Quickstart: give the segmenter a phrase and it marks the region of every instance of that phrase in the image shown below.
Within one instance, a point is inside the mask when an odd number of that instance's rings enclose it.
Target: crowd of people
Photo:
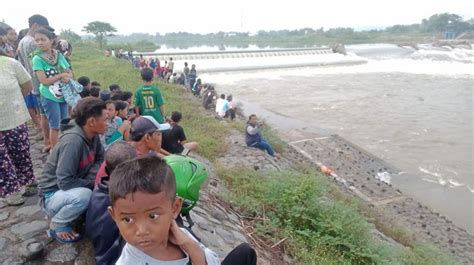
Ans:
[[[184,116],[176,109],[168,118],[162,93],[153,81],[156,77],[171,80],[176,74],[172,58],[161,67],[159,60],[145,60],[141,55],[136,65],[139,70],[143,84],[133,93],[122,90],[119,84],[112,84],[105,90],[98,81],[92,81],[86,75],[75,79],[70,58],[72,47],[67,41],[58,39],[46,18],[41,15],[33,15],[28,19],[29,29],[20,31],[25,35],[21,38],[14,38],[15,30],[0,23],[0,89],[2,96],[0,102],[0,197],[6,205],[16,206],[24,203],[24,196],[40,195],[42,207],[50,219],[48,235],[62,243],[72,243],[81,239],[83,233],[75,230],[73,225],[82,215],[86,215],[85,234],[93,241],[97,264],[167,264],[173,260],[178,264],[217,264],[221,263],[216,254],[198,242],[188,230],[177,226],[176,219],[183,201],[176,194],[176,182],[174,174],[162,159],[173,154],[187,155],[198,147],[198,143],[187,141],[184,128],[179,125]],[[235,118],[235,108],[232,104],[232,96],[222,94],[218,99],[213,85],[201,83],[194,64],[189,69],[186,62],[180,83],[195,95],[202,98],[204,108],[214,108],[217,119]],[[42,132],[44,147],[42,151],[49,154],[42,173],[35,178],[29,148],[28,127],[25,123],[31,119],[36,128]],[[271,156],[278,156],[260,134],[261,124],[257,123],[255,115],[251,115],[246,126],[246,145],[264,150]],[[256,252],[247,244],[241,244],[223,260],[221,264],[256,264]]]

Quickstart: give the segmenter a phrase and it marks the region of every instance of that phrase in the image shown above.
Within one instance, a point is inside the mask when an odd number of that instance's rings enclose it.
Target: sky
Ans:
[[[80,30],[91,21],[99,21],[108,22],[117,29],[117,34],[127,34],[138,32],[155,34],[182,31],[197,33],[208,33],[222,31],[256,32],[262,30],[297,29],[308,27],[317,28],[351,27],[357,29],[382,28],[398,24],[407,24],[420,23],[422,19],[437,13],[453,13],[461,15],[466,19],[474,17],[474,1],[468,0],[343,0],[336,1],[296,0],[190,0],[167,1],[151,0],[132,1],[127,4],[123,4],[119,1],[81,0],[60,1],[50,0],[43,2],[35,0],[22,0],[18,1],[5,1],[0,10],[0,21],[3,20],[18,31],[28,26],[28,18],[34,14],[40,14],[47,17],[51,26],[59,32],[63,29],[70,29],[79,34],[85,34]]]

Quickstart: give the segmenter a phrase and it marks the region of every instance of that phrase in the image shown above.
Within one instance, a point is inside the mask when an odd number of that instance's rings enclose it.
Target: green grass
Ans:
[[[198,101],[194,98],[180,86],[172,85],[159,81],[154,82],[160,89],[165,100],[165,108],[168,117],[172,111],[179,111],[184,115],[181,124],[185,130],[188,140],[192,141],[196,141],[200,144],[197,152],[212,161],[221,153],[225,150],[226,146],[225,141],[225,136],[233,127],[218,121],[207,113],[202,107]],[[123,60],[111,57],[106,57],[97,49],[86,45],[75,48],[72,63],[75,77],[87,76],[91,79],[99,82],[103,89],[108,89],[109,85],[115,83],[120,85],[124,91],[125,90],[134,92],[142,83],[139,72],[129,64]]]
[[[224,180],[230,192],[226,195],[228,200],[240,209],[242,214],[255,222],[256,229],[259,235],[271,240],[275,243],[282,239],[288,238],[283,244],[290,255],[294,257],[299,264],[454,264],[451,258],[443,254],[435,247],[417,242],[411,247],[396,247],[376,241],[371,237],[369,224],[363,215],[359,214],[357,203],[345,201],[340,202],[331,198],[333,186],[327,182],[325,177],[310,171],[304,173],[296,171],[278,172],[261,172],[241,168],[235,169],[221,169],[217,172]]]

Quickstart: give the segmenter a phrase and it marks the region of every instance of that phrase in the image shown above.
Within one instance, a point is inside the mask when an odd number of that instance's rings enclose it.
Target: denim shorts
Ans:
[[[41,101],[42,105],[45,111],[50,129],[59,129],[60,127],[60,122],[64,119],[68,118],[68,106],[66,102],[60,103],[51,100],[43,97],[42,96]]]

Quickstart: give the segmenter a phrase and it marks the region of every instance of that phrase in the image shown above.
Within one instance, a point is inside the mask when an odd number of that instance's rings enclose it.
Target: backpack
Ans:
[[[202,185],[208,177],[208,172],[204,164],[201,162],[192,158],[182,155],[167,155],[164,159],[167,164],[172,170],[176,178],[176,187],[178,196],[183,199],[183,203],[181,211],[181,215],[186,218],[190,228],[194,224],[191,219],[189,213],[196,204],[199,199],[199,192]]]

